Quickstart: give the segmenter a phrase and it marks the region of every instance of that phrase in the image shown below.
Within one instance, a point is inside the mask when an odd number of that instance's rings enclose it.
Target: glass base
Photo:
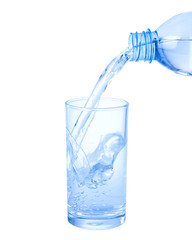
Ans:
[[[75,226],[81,228],[93,230],[102,230],[109,229],[117,227],[121,225],[125,222],[125,215],[117,217],[114,218],[100,219],[93,219],[79,218],[71,216],[68,216],[68,222]]]

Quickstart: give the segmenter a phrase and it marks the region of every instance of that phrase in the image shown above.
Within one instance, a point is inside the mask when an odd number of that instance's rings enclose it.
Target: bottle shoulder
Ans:
[[[192,50],[192,39],[159,39],[156,45],[156,49],[155,60],[175,72],[178,73],[186,75],[192,75],[192,56],[190,53]]]
[[[160,39],[174,39],[172,38],[179,39],[188,39],[192,38],[192,27],[191,29],[192,23],[192,12],[185,12],[187,13],[182,13],[175,16],[170,19],[158,27],[157,31]]]

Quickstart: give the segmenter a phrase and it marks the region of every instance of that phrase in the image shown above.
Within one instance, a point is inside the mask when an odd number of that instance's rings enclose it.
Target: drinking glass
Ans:
[[[65,103],[66,117],[66,135],[67,157],[67,192],[68,214],[68,221],[77,227],[89,229],[107,229],[116,227],[124,223],[126,215],[126,191],[127,145],[127,128],[128,104],[125,100],[110,98],[101,98],[96,107],[92,108],[88,108],[84,107],[87,100],[86,98],[71,99]]]

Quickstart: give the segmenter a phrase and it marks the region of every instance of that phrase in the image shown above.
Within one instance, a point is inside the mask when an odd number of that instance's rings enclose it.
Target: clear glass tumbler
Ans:
[[[127,154],[127,127],[128,103],[124,100],[109,98],[101,98],[96,108],[84,108],[87,98],[71,99],[65,103],[66,117],[66,125],[67,165],[67,180],[68,214],[68,221],[75,226],[88,229],[107,229],[116,227],[124,223],[126,214],[126,176]],[[80,126],[77,122],[82,121]]]

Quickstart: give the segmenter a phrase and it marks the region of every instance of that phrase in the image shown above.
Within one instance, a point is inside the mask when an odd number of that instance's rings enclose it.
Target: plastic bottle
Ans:
[[[133,52],[130,61],[138,61],[142,60],[151,62],[155,60],[175,72],[181,74],[188,75],[192,75],[192,12],[185,12],[187,13],[182,13],[173,17],[160,26],[156,31],[152,32],[148,28],[148,30],[141,33],[131,33],[129,36],[129,49],[132,49]]]

